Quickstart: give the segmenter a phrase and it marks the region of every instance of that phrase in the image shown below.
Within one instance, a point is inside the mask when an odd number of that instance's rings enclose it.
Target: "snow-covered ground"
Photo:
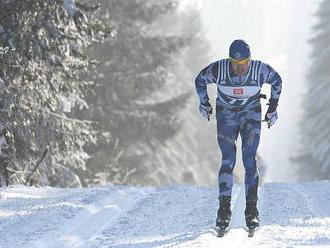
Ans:
[[[91,248],[108,247],[228,247],[330,247],[330,181],[325,181],[300,184],[266,184],[260,188],[260,196],[259,207],[262,226],[253,238],[248,238],[244,227],[244,192],[240,186],[235,186],[233,194],[233,215],[229,233],[223,238],[217,238],[213,229],[217,207],[217,189],[212,188],[189,186],[149,187],[134,187],[112,186],[83,189],[56,189],[50,188],[12,187],[0,190],[1,194],[0,205],[0,248],[32,247],[41,248],[54,247],[58,248],[75,247]]]

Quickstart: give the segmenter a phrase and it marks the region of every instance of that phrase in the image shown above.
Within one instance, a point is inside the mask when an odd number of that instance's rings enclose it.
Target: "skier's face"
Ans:
[[[233,70],[235,74],[241,76],[247,73],[249,69],[249,64],[250,64],[248,60],[247,63],[242,64],[234,63],[236,62],[231,62]]]

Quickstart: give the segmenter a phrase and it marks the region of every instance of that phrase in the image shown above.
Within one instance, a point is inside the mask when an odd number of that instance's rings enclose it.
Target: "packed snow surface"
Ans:
[[[229,232],[222,238],[217,238],[214,230],[215,218],[218,205],[217,198],[217,189],[213,188],[191,186],[139,187],[109,186],[94,188],[64,189],[40,188],[17,186],[0,189],[1,196],[0,203],[0,248],[28,247],[39,248],[58,248],[75,247],[92,248],[114,247],[118,248],[133,247],[222,247],[228,248],[245,247],[330,247],[330,181],[325,181],[300,184],[266,184],[260,187],[259,198],[259,207],[261,222],[261,227],[252,238],[247,238],[247,233],[244,229],[244,189],[236,184],[234,188],[232,202],[232,219]]]

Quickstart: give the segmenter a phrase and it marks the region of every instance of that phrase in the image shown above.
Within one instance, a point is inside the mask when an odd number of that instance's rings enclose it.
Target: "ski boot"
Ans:
[[[231,200],[231,196],[223,196],[219,198],[219,208],[217,214],[216,222],[216,226],[218,233],[218,237],[223,237],[224,234],[229,224],[231,216],[231,211],[230,206]]]
[[[251,200],[247,200],[246,203],[245,215],[246,225],[247,226],[249,235],[247,236],[251,237],[253,236],[255,231],[259,226],[259,213],[257,207],[257,200],[255,199]]]

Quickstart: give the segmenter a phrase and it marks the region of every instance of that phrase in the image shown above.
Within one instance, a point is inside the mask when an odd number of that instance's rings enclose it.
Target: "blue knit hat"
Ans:
[[[248,44],[243,40],[237,39],[239,40],[234,40],[230,46],[229,53],[230,60],[231,59],[235,61],[239,61],[249,59],[251,54],[250,53],[250,49]]]

